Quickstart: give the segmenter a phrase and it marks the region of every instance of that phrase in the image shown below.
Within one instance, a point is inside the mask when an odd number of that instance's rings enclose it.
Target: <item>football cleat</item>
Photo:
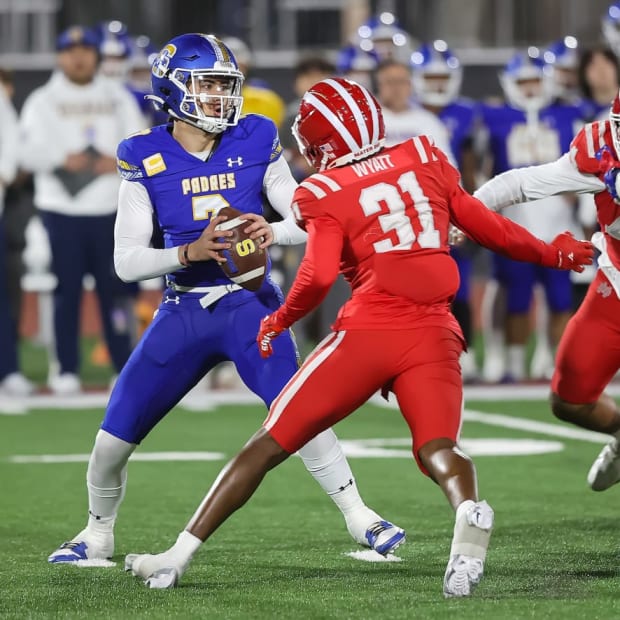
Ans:
[[[167,552],[156,554],[130,554],[125,557],[125,571],[131,571],[133,575],[142,578],[146,586],[151,589],[169,589],[177,586],[188,565],[180,566],[174,562]]]
[[[394,551],[401,545],[405,543],[406,537],[405,531],[401,528],[385,520],[380,520],[373,524],[366,530],[365,535],[367,546],[380,554],[385,556]]]
[[[48,562],[56,564],[63,563],[73,563],[81,560],[106,559],[110,558],[113,554],[114,550],[114,540],[112,536],[110,539],[103,542],[103,544],[99,544],[79,538],[74,540],[65,542],[48,557]]]
[[[480,581],[483,575],[484,563],[481,559],[470,556],[462,555],[456,555],[451,557],[445,573],[443,590],[446,598],[469,596],[475,587]]]
[[[457,518],[455,524],[450,557],[444,577],[443,590],[445,598],[469,596],[481,580],[484,570],[484,563],[493,525],[494,515],[492,508],[484,500],[476,503],[472,503],[464,512],[457,512]]]
[[[591,467],[587,477],[588,483],[592,490],[597,491],[602,491],[607,489],[620,481],[620,442],[614,437],[601,451]]]

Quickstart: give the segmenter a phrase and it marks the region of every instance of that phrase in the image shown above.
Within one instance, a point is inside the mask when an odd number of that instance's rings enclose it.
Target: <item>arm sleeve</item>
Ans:
[[[515,260],[534,263],[549,267],[557,267],[558,261],[558,253],[557,249],[532,235],[524,228],[512,221],[486,208],[483,203],[467,193],[460,187],[456,187],[450,198],[451,219],[453,223],[475,241],[486,248]]]
[[[338,275],[343,242],[343,232],[337,221],[327,216],[310,219],[307,223],[308,237],[305,254],[284,304],[277,312],[282,323],[288,327],[294,323],[320,304],[326,296]]]
[[[284,219],[280,222],[275,222],[271,224],[275,239],[275,243],[282,245],[294,245],[306,242],[306,233],[297,226],[294,214],[291,209],[294,194],[298,184],[293,177],[289,167],[284,158],[280,157],[269,165],[266,171],[263,183],[264,190],[271,205]]]
[[[606,187],[596,176],[580,172],[572,162],[568,153],[555,161],[547,164],[510,170],[499,175],[484,184],[473,194],[487,206],[495,212],[511,205],[543,198],[565,192],[584,193],[600,192]]]
[[[153,230],[153,209],[147,192],[141,183],[122,180],[119,192],[119,202],[114,234],[115,238],[114,261],[116,272],[122,280],[128,282],[148,279],[174,272],[183,267],[178,259],[178,249],[175,247],[163,249],[156,249],[149,246]]]

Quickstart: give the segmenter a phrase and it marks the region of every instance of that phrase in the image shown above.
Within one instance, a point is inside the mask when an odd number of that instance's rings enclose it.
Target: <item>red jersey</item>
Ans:
[[[557,251],[529,234],[525,229],[489,210],[460,187],[458,172],[427,136],[417,136],[361,161],[312,175],[297,188],[292,206],[299,223],[309,234],[305,256],[285,303],[278,312],[285,323],[292,324],[321,302],[341,271],[352,288],[352,298],[342,307],[333,329],[398,329],[436,325],[448,326],[460,334],[460,328],[450,312],[450,304],[459,285],[458,269],[449,252],[448,231],[451,222],[480,244],[516,259],[555,267]]]
[[[615,153],[611,132],[610,122],[606,120],[591,123],[585,126],[572,141],[570,149],[570,157],[574,164],[580,172],[593,175],[603,182],[603,178],[605,171],[601,166],[600,156],[603,149],[608,148],[611,154]],[[594,195],[599,226],[605,236],[607,252],[614,266],[620,270],[620,206],[614,200],[608,191],[600,191]]]

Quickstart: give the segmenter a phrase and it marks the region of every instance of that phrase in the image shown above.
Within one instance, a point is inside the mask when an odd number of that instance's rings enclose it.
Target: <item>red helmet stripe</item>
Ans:
[[[372,96],[369,91],[365,89],[361,89],[366,99],[368,106],[371,111],[372,121],[372,125],[373,133],[371,141],[372,143],[376,143],[379,139],[379,128],[380,124],[378,116],[377,107],[376,103],[372,100]]]
[[[315,96],[309,92],[304,96],[304,100],[311,105],[327,119],[327,120],[338,132],[342,136],[351,152],[356,152],[360,150],[361,146],[354,138],[345,126],[335,114]]]
[[[361,141],[360,144],[362,146],[370,143],[370,137],[364,116],[358,104],[342,85],[333,79],[326,79],[325,83],[331,85],[342,98],[352,112],[356,122]]]

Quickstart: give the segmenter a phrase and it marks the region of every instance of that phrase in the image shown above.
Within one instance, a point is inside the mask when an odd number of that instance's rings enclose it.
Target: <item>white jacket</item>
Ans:
[[[78,85],[68,80],[62,72],[56,70],[47,83],[33,91],[25,101],[20,118],[20,163],[23,168],[34,173],[35,191],[34,202],[39,209],[70,215],[107,215],[116,211],[120,179],[116,173],[104,174],[91,181],[73,195],[53,172],[60,168],[69,154],[78,153],[90,147],[104,155],[115,157],[118,143],[130,134],[145,128],[145,120],[131,93],[121,85],[103,76],[97,76],[87,85]]]

